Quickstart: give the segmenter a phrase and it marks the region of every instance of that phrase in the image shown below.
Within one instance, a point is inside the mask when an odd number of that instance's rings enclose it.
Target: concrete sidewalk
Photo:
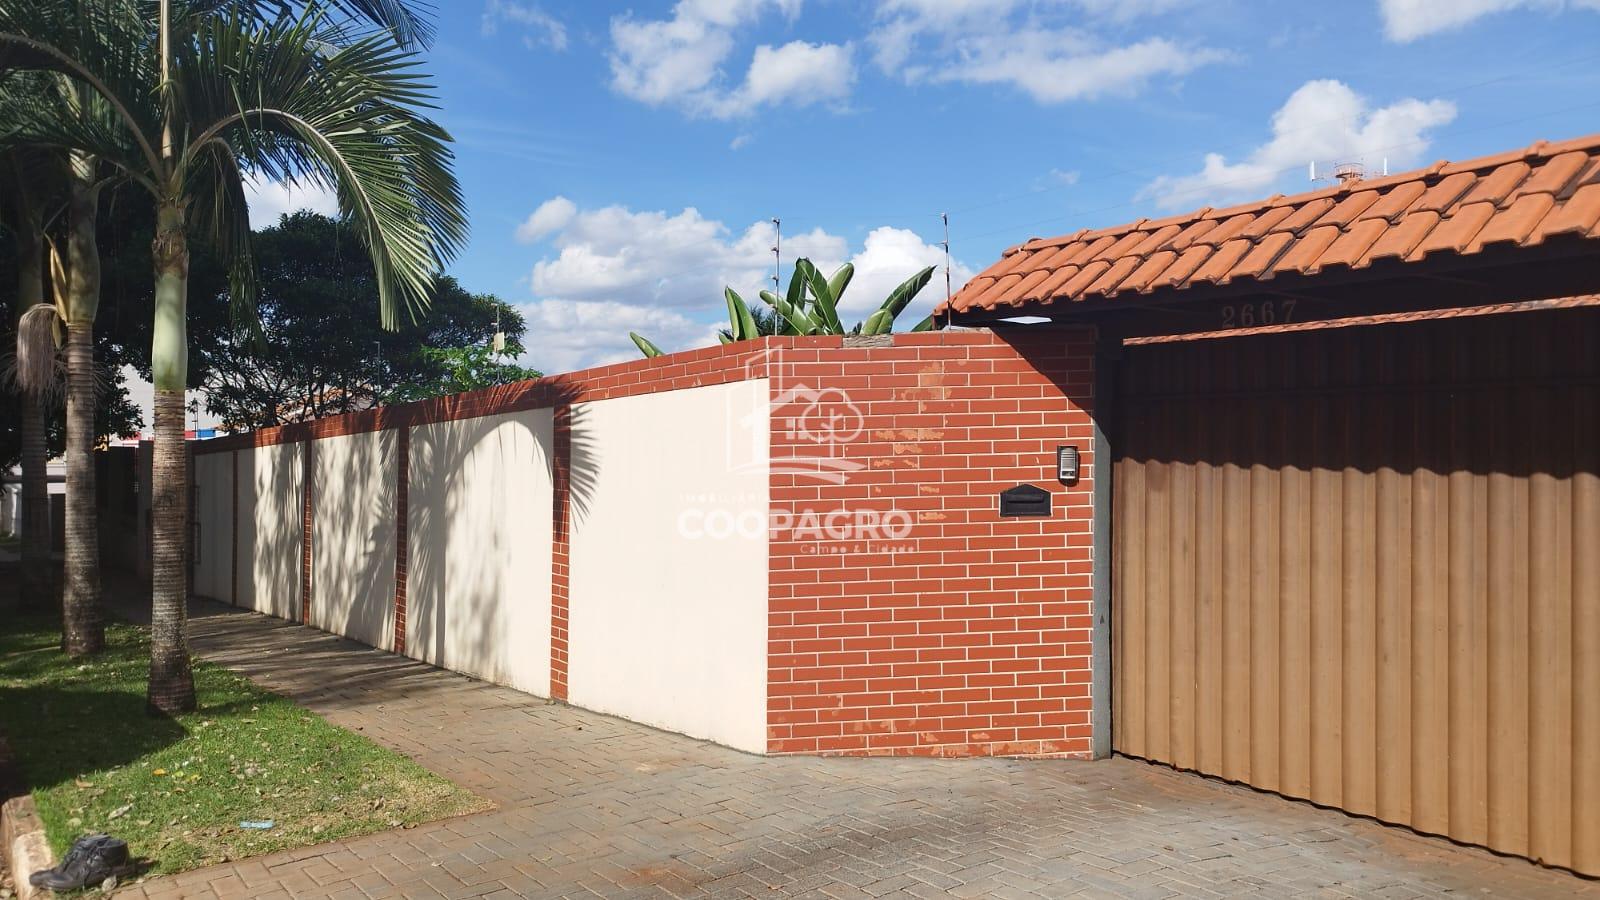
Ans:
[[[495,687],[278,620],[206,604],[192,623],[194,649],[494,800],[500,808],[489,813],[232,863],[131,886],[117,896],[286,898],[655,896],[976,897],[1410,897],[1459,895],[1537,898],[1600,896],[1600,883],[1333,812],[1137,762],[761,758]]]

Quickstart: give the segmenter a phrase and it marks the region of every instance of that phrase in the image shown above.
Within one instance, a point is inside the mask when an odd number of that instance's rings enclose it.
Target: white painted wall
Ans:
[[[411,431],[408,495],[408,576],[406,630],[407,654],[427,662],[541,696],[550,696],[553,414],[546,409],[419,426]]]
[[[393,648],[396,526],[396,435],[392,430],[320,439],[314,447],[313,558],[312,625],[381,649]]]
[[[195,513],[198,530],[198,559],[194,572],[193,590],[197,595],[232,603],[233,481],[233,453],[211,453],[195,456],[194,461],[194,477],[197,490]]]
[[[770,406],[766,379],[579,404],[574,407],[572,468],[574,487],[570,561],[569,693],[573,703],[757,753],[766,751],[768,445]],[[716,538],[699,533],[704,514],[755,523],[756,535]]]
[[[302,563],[303,444],[294,443],[239,450],[239,579],[237,605],[280,618],[297,620],[300,616]]]

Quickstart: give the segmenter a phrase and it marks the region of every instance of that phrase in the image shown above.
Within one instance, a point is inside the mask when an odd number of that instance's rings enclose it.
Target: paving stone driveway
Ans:
[[[1598,882],[1126,759],[1101,762],[760,758],[477,682],[278,620],[207,605],[193,623],[194,650],[292,697],[338,724],[357,729],[495,801],[499,808],[484,814],[258,858],[133,885],[118,896],[307,898],[640,896],[1159,897],[1305,896],[1404,897],[1456,895],[1524,897],[1600,896]]]

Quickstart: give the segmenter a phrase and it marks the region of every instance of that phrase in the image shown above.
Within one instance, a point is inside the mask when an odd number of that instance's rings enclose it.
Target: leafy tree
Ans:
[[[113,112],[114,128],[75,120],[41,104],[13,125],[13,139],[93,155],[144,189],[156,211],[154,324],[151,359],[155,396],[152,647],[148,702],[154,711],[177,712],[194,708],[194,690],[186,643],[186,500],[188,479],[183,416],[188,363],[187,312],[190,234],[214,243],[230,267],[232,300],[246,319],[254,297],[254,264],[244,192],[244,173],[334,189],[374,262],[382,323],[395,328],[402,306],[415,314],[427,307],[436,272],[466,239],[465,214],[446,133],[423,112],[432,104],[431,88],[392,21],[378,21],[379,31],[356,35],[314,2],[297,15],[289,3],[194,0],[168,15],[169,0],[160,0],[158,17],[149,3],[130,0],[0,0],[0,69],[51,71],[73,79]],[[404,2],[347,2],[367,16],[382,17]]]
[[[432,379],[407,385],[394,392],[393,399],[397,401],[418,400],[459,393],[543,377],[541,372],[523,367],[509,361],[512,357],[511,345],[508,339],[507,352],[501,353],[483,345],[463,347],[441,348],[425,347],[420,349],[419,356],[438,369],[439,375]]]
[[[436,276],[430,310],[392,331],[386,330],[367,313],[378,304],[379,286],[371,262],[352,223],[300,211],[253,235],[259,290],[257,305],[259,332],[219,325],[207,345],[197,344],[194,356],[210,410],[230,428],[258,428],[363,409],[383,403],[453,392],[445,389],[475,369],[488,378],[499,372],[511,380],[529,377],[521,368],[489,359],[487,349],[499,322],[512,355],[521,354],[525,324],[519,311],[492,295],[470,294],[452,277]],[[483,361],[455,358],[436,348],[463,348],[461,354],[475,347],[486,348]]]

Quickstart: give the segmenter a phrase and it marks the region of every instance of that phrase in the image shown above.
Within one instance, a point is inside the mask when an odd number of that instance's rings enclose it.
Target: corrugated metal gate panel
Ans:
[[[1126,353],[1115,487],[1114,725],[1116,750],[1600,875],[1600,310],[1576,310],[1130,347]]]

